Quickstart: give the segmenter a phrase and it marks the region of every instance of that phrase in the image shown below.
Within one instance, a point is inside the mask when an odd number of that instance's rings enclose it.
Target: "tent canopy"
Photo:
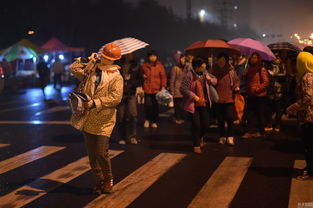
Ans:
[[[67,46],[61,42],[61,41],[54,37],[51,38],[51,39],[47,41],[43,46],[42,44],[42,48],[50,52],[60,52],[58,51],[67,52],[83,52],[84,50],[84,48],[76,48]]]
[[[23,39],[21,40],[14,45],[23,46],[29,48],[30,48],[38,54],[41,54],[47,52],[47,51],[39,46],[40,45],[35,44],[32,42],[26,39]]]
[[[23,46],[17,45],[13,45],[5,50],[2,55],[2,58],[5,58],[8,62],[13,61],[19,59],[24,59],[22,60],[30,59],[36,57],[37,57],[37,53],[33,50],[30,48]]]

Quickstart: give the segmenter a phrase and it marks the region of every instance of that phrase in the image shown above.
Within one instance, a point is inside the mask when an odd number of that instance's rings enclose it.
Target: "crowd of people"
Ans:
[[[84,63],[80,57],[70,67],[71,72],[85,85],[85,92],[89,100],[83,103],[87,112],[77,115],[73,113],[72,120],[73,126],[83,132],[91,166],[97,179],[95,193],[99,194],[111,192],[113,185],[113,179],[108,152],[109,140],[115,127],[117,132],[119,144],[138,144],[137,129],[137,95],[144,96],[144,103],[145,115],[144,128],[158,128],[159,104],[157,99],[158,93],[167,89],[173,97],[175,113],[173,119],[176,124],[181,125],[188,119],[191,124],[191,140],[193,144],[193,152],[200,154],[205,144],[205,137],[210,129],[210,124],[217,122],[219,135],[219,144],[236,145],[234,126],[236,122],[244,129],[245,133],[241,138],[264,137],[267,130],[279,132],[281,125],[282,115],[301,115],[298,120],[303,129],[303,137],[307,167],[303,175],[299,176],[300,181],[313,178],[313,142],[312,138],[313,126],[313,53],[312,48],[308,47],[298,55],[296,61],[284,52],[276,54],[277,59],[270,63],[262,60],[261,55],[256,52],[249,57],[241,55],[230,56],[225,53],[220,53],[214,60],[209,56],[207,60],[188,54],[177,53],[174,57],[176,64],[168,73],[160,61],[156,51],[150,51],[147,55],[147,60],[140,65],[133,53],[122,56],[119,47],[114,44],[108,44],[102,49],[100,57],[95,53]],[[237,109],[236,96],[240,96],[244,100],[241,114]]]

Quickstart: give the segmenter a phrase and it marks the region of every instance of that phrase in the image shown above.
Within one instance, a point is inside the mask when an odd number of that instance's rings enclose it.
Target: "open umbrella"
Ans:
[[[187,48],[184,50],[188,53],[192,55],[207,59],[208,57],[212,56],[216,56],[220,53],[223,52],[229,54],[229,55],[238,54],[240,53],[238,49],[235,48],[226,42],[222,40],[207,40],[205,41],[198,41],[192,44]]]
[[[111,42],[114,43],[120,47],[121,51],[121,55],[124,55],[129,54],[138,50],[146,47],[150,45],[149,44],[135,38],[127,37],[129,38],[125,38]],[[99,54],[103,48],[105,45],[99,49]]]
[[[278,43],[273,43],[268,45],[269,48],[273,51],[283,51],[294,52],[298,53],[302,50],[297,46],[288,42],[276,42]]]
[[[21,59],[25,60],[26,59],[30,59],[36,57],[37,57],[37,53],[33,50],[30,48],[29,48],[22,46],[16,45],[14,45],[8,48],[3,52],[2,57],[6,59],[9,62],[17,59]]]
[[[263,60],[270,61],[274,60],[276,58],[272,51],[265,45],[259,41],[248,38],[238,38],[227,42],[231,45],[237,48],[247,57],[251,56],[254,52],[256,52],[260,54]]]

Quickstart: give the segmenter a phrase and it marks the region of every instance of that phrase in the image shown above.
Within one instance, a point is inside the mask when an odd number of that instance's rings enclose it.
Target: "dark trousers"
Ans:
[[[193,146],[196,147],[200,146],[200,140],[202,139],[200,138],[204,136],[208,129],[209,121],[208,112],[206,107],[196,107],[195,110],[196,111],[192,114],[190,114],[192,125],[192,126]]]
[[[182,108],[182,106],[183,98],[174,98],[174,109],[175,111],[174,116],[176,120],[184,120],[185,118],[185,112]]]
[[[54,74],[54,87],[55,89],[58,83],[59,83],[61,89],[62,87],[62,74]]]
[[[264,127],[265,129],[266,121],[266,109],[265,111],[267,99],[266,97],[254,97],[250,96],[249,98],[248,96],[248,129],[252,131],[253,125],[256,121],[258,129],[261,134],[264,134],[265,132]]]
[[[146,120],[150,121],[152,123],[156,123],[158,120],[159,112],[159,108],[158,103],[156,99],[156,94],[145,94],[145,99],[144,103],[145,111]]]
[[[136,134],[137,116],[137,100],[135,95],[133,95],[126,98],[123,98],[121,102],[118,107],[117,114],[117,124],[119,139],[126,140],[128,140],[132,138],[136,138]]]
[[[219,131],[220,137],[232,137],[234,136],[233,131],[234,113],[234,103],[216,103],[214,106],[216,109],[218,124]],[[225,128],[225,121],[227,124],[227,128]]]
[[[313,123],[306,123],[302,125],[303,133],[303,139],[305,160],[306,160],[307,168],[308,175],[309,175],[313,176]]]
[[[270,113],[269,114],[271,123],[274,128],[280,126],[282,116],[284,111],[283,100],[281,99],[277,100],[269,100]],[[272,118],[272,117],[275,113],[275,118]]]
[[[106,180],[108,180],[112,178],[112,174],[111,163],[108,150],[109,150],[109,138],[104,136],[99,135],[95,135],[84,132],[85,144],[87,151],[91,168],[95,176],[97,181]]]

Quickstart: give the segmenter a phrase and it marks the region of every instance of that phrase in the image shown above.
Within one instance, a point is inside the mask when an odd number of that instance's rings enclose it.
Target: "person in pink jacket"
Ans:
[[[218,61],[216,65],[214,65],[212,73],[218,80],[216,87],[217,92],[219,96],[219,100],[214,106],[216,112],[218,123],[220,136],[219,141],[220,144],[225,144],[226,142],[230,145],[234,145],[233,123],[235,119],[234,114],[235,111],[234,104],[235,93],[239,93],[240,88],[240,81],[234,68],[229,62],[230,60],[229,56],[223,53],[218,56]],[[227,124],[227,128],[225,128],[225,121]]]
[[[183,79],[180,89],[181,92],[184,97],[183,102],[183,107],[185,111],[189,113],[192,126],[193,152],[198,154],[202,153],[201,147],[204,145],[203,138],[208,128],[209,124],[209,120],[208,109],[210,109],[212,105],[210,90],[210,85],[214,85],[217,83],[217,79],[212,75],[206,72],[206,63],[200,58],[195,58],[192,62],[192,68],[187,71]]]
[[[167,78],[165,69],[163,65],[158,59],[158,54],[154,51],[150,51],[147,56],[148,58],[147,62],[146,62],[142,65],[143,77],[144,79],[143,88],[145,95],[145,114],[146,118],[144,123],[144,127],[147,128],[151,125],[152,128],[157,128],[158,115],[159,113],[158,104],[156,98],[156,94],[161,91],[161,90],[166,88],[167,84]]]

